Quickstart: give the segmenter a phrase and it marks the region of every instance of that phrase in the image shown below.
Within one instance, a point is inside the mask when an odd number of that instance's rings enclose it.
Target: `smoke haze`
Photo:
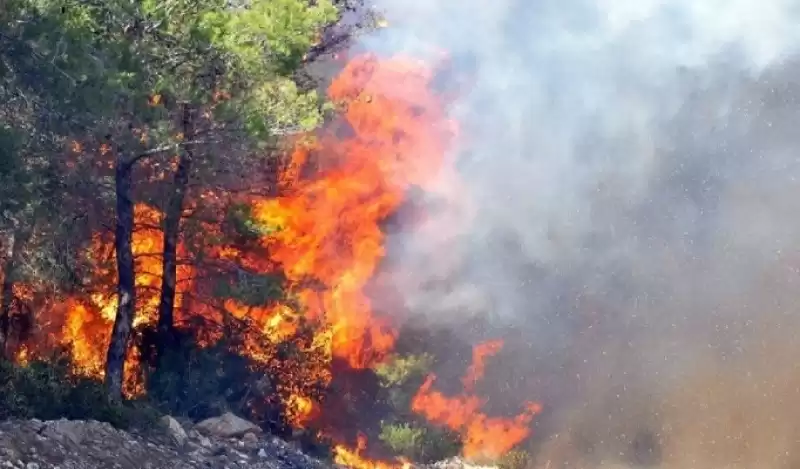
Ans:
[[[461,326],[476,316],[489,324],[488,336],[504,334],[508,346],[488,370],[497,407],[539,398],[546,407],[531,446],[541,467],[634,467],[654,465],[669,468],[796,468],[800,463],[800,371],[797,366],[800,292],[800,160],[796,150],[800,141],[800,64],[793,59],[800,46],[800,2],[787,0],[599,0],[378,0],[375,5],[393,25],[359,45],[372,51],[428,54],[445,49],[469,84],[451,108],[462,129],[456,177],[443,179],[444,194],[459,193],[459,204],[432,210],[431,227],[422,233],[393,234],[391,263],[408,274],[392,278],[416,321],[462,332],[467,340],[481,340]]]

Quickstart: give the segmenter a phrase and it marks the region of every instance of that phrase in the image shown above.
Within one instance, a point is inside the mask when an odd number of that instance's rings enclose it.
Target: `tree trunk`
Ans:
[[[24,246],[30,238],[32,231],[30,228],[17,226],[14,230],[9,238],[6,246],[5,261],[3,268],[3,281],[0,290],[0,358],[6,358],[8,337],[10,332],[12,305],[14,297],[14,286],[16,279],[17,268],[22,250]]]
[[[157,354],[160,359],[164,351],[174,344],[174,315],[177,284],[177,252],[183,208],[194,157],[192,147],[188,145],[181,151],[177,169],[174,176],[173,191],[170,195],[165,212],[164,229],[162,282],[161,286],[158,316]],[[185,104],[183,108],[182,122],[184,141],[190,141],[194,139],[194,118],[192,106]]]
[[[3,279],[0,302],[0,358],[6,358],[6,347],[9,331],[11,307],[13,296],[13,277],[14,261],[13,256],[16,246],[16,240],[17,238],[15,230],[10,236],[5,247],[5,264],[3,270]]]
[[[125,359],[133,323],[135,311],[135,271],[132,244],[132,240],[134,225],[134,208],[132,198],[132,179],[131,164],[123,159],[122,155],[118,154],[115,171],[116,199],[116,210],[115,247],[118,275],[118,283],[117,287],[118,305],[107,354],[105,378],[109,399],[113,401],[121,401]]]

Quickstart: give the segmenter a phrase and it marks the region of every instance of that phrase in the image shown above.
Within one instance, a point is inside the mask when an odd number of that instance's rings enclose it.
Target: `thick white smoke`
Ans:
[[[427,311],[451,311],[486,306],[501,318],[517,318],[520,307],[514,300],[528,285],[508,263],[533,265],[548,272],[581,269],[611,269],[632,256],[638,265],[662,244],[709,242],[729,227],[709,213],[721,193],[752,171],[793,162],[786,151],[776,155],[747,153],[742,145],[767,145],[753,140],[747,134],[767,121],[760,116],[763,91],[750,91],[766,71],[781,70],[800,46],[798,1],[715,1],[514,1],[381,0],[377,5],[395,26],[367,43],[368,48],[419,53],[434,47],[447,50],[473,84],[453,109],[465,133],[458,172],[478,213],[469,231],[458,239],[403,239],[401,256],[411,263],[416,253],[422,276],[441,274],[429,257],[442,246],[463,251],[470,259],[457,267],[466,278],[447,295],[409,290],[408,299]],[[407,287],[429,284],[417,277]],[[441,223],[452,234],[451,218]]]
[[[456,212],[440,211],[441,236],[394,235],[393,260],[409,273],[396,281],[410,309],[426,322],[451,327],[477,315],[498,328],[512,327],[516,343],[501,360],[513,391],[527,399],[537,394],[552,410],[540,433],[539,452],[554,465],[616,461],[628,464],[660,462],[667,467],[790,467],[795,460],[789,441],[800,441],[797,413],[779,409],[800,397],[800,373],[781,358],[800,352],[800,342],[790,331],[800,324],[798,269],[800,238],[800,100],[800,2],[789,0],[376,0],[392,27],[366,40],[363,47],[384,52],[425,52],[446,49],[470,84],[452,108],[465,134],[456,152],[458,178],[474,211],[467,227],[455,224]]]
[[[682,144],[671,139],[704,138],[699,135],[671,135],[677,115],[705,93],[723,94],[706,113],[713,125],[723,130],[737,117],[734,100],[742,77],[753,77],[790,58],[800,45],[798,2],[741,0],[628,1],[477,1],[385,0],[376,4],[396,26],[374,42],[387,50],[417,50],[432,46],[443,48],[462,61],[475,83],[454,112],[470,137],[460,171],[469,188],[471,198],[481,205],[479,232],[472,232],[470,251],[479,254],[482,244],[494,242],[497,230],[514,237],[524,258],[540,262],[562,264],[566,255],[582,260],[586,235],[609,228],[608,212],[635,208],[652,196],[653,184],[663,179],[673,157],[668,151]],[[482,262],[479,269],[491,278],[497,278]],[[614,198],[610,208],[602,200]]]

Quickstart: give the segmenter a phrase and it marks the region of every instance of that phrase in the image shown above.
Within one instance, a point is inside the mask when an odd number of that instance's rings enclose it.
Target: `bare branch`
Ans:
[[[306,54],[303,59],[304,63],[309,63],[313,62],[321,56],[332,53],[341,48],[345,47],[351,40],[353,36],[349,31],[346,31],[330,37],[311,48]]]
[[[149,157],[165,152],[177,150],[180,148],[188,146],[205,144],[214,142],[204,140],[191,140],[193,141],[182,142],[160,146],[146,151],[135,156],[130,160],[125,163],[126,169],[130,169],[138,162]]]

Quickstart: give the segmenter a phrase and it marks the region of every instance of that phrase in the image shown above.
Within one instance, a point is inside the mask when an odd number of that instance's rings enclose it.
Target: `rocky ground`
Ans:
[[[329,465],[304,454],[285,441],[262,433],[256,425],[229,414],[192,425],[179,423],[168,416],[161,421],[163,431],[150,431],[147,435],[130,433],[116,429],[109,424],[93,421],[44,421],[33,420],[0,422],[0,468],[49,469],[180,469],[199,468],[234,469],[331,469]]]
[[[158,428],[145,433],[131,433],[119,430],[104,422],[59,420],[55,421],[17,420],[0,422],[0,468],[21,469],[193,469],[197,468],[220,469],[342,469],[304,454],[293,445],[273,436],[264,434],[256,425],[232,414],[225,414],[199,423],[180,422],[170,417],[163,417]],[[473,466],[457,458],[426,466],[419,466],[413,469],[494,469],[498,468]]]

